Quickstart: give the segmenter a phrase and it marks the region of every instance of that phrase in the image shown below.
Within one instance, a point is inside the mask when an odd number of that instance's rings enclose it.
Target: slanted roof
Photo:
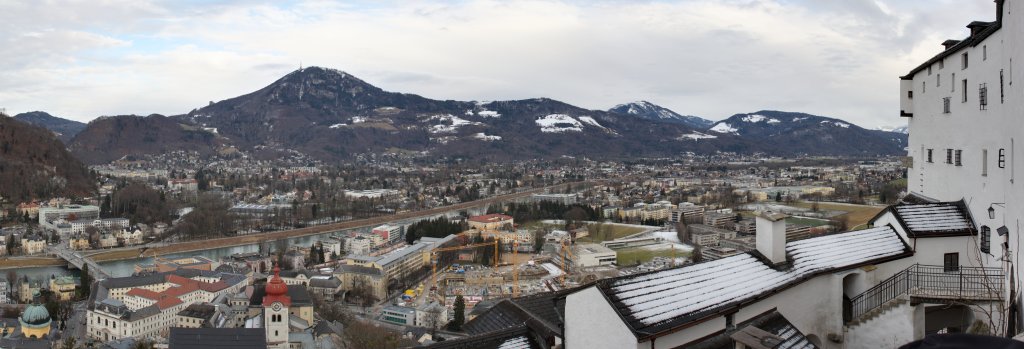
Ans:
[[[463,325],[463,330],[470,334],[481,334],[503,329],[514,328],[525,324],[532,328],[543,337],[562,337],[563,317],[566,295],[579,290],[580,289],[567,289],[554,292],[547,292],[501,301]]]
[[[512,328],[506,329],[454,340],[450,340],[439,342],[424,346],[422,348],[441,349],[539,349],[543,348],[535,338],[528,327],[524,326],[519,326]]]
[[[599,281],[598,287],[634,334],[641,340],[695,321],[704,320],[724,311],[748,304],[797,284],[820,274],[907,257],[914,254],[892,226],[884,226],[857,231],[821,236],[787,243],[786,250],[789,265],[783,269],[775,269],[765,260],[750,253],[736,255],[705,263]]]
[[[688,343],[684,346],[691,349],[734,349],[736,342],[744,343],[749,347],[754,344],[773,349],[817,349],[815,345],[780,313],[773,309],[765,313],[740,323],[734,328],[720,331],[712,336],[701,339],[695,342]],[[777,339],[777,342],[767,342],[772,345],[766,345],[758,339],[766,337]],[[752,344],[750,340],[758,340]],[[767,335],[762,337],[756,335]]]
[[[262,328],[187,328],[171,327],[168,339],[170,348],[179,349],[228,348],[236,349],[249,348],[259,348],[263,349],[267,348],[266,335]]]
[[[954,202],[945,202],[892,205],[882,212],[889,212],[893,214],[898,222],[910,238],[920,238],[975,235],[977,231],[975,225],[965,202],[962,200]]]
[[[968,37],[953,46],[946,49],[942,52],[933,57],[924,63],[916,67],[900,79],[908,80],[912,79],[915,74],[925,69],[935,63],[969,46],[976,46],[989,36],[997,31],[1001,28],[1002,24],[1001,19],[993,22],[982,22],[976,21],[972,22],[967,26],[970,28],[976,26],[982,26],[986,27],[976,34]]]

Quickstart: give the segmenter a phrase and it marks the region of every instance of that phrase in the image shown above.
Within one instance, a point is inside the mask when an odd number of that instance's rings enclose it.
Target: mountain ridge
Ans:
[[[712,127],[692,127],[683,122],[654,121],[635,114],[590,110],[548,98],[484,102],[428,99],[419,95],[387,91],[340,70],[317,67],[309,67],[289,73],[254,92],[216,102],[180,115],[165,117],[174,123],[158,119],[146,127],[170,130],[166,135],[145,142],[136,135],[146,131],[140,127],[124,134],[125,129],[111,126],[108,122],[91,122],[69,147],[92,163],[100,163],[124,156],[182,149],[208,154],[218,153],[225,148],[236,148],[260,158],[272,158],[284,152],[298,152],[326,161],[342,161],[365,154],[400,153],[418,157],[444,158],[463,157],[486,161],[564,157],[624,158],[673,156],[686,152],[704,153],[725,152],[749,153],[766,152],[775,155],[813,154],[818,155],[862,155],[873,152],[884,155],[901,153],[903,146],[876,134],[868,139],[881,145],[867,150],[853,150],[828,144],[817,144],[801,149],[764,145],[761,139],[712,131]],[[647,102],[650,110],[667,110],[662,115],[678,119],[682,115]],[[109,156],[96,156],[85,153],[110,148]],[[118,141],[122,137],[135,138],[127,141]],[[205,131],[207,136],[190,132]]]

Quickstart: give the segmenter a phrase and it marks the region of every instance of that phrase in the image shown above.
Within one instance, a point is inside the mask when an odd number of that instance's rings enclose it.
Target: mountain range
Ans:
[[[60,140],[65,143],[69,143],[71,139],[85,128],[87,124],[80,122],[66,119],[54,116],[42,111],[34,111],[15,115],[14,119],[45,128],[55,133]]]
[[[608,111],[590,110],[547,98],[486,102],[429,99],[418,95],[385,91],[343,71],[312,66],[292,72],[255,92],[210,104],[181,115],[116,116],[94,119],[68,143],[70,151],[89,164],[105,163],[125,156],[155,154],[176,150],[188,150],[208,154],[240,151],[259,158],[273,158],[296,152],[327,161],[346,160],[363,154],[398,153],[430,158],[463,158],[483,161],[561,157],[565,156],[616,159],[673,156],[687,152],[703,153],[728,152],[780,155],[833,155],[862,156],[905,154],[906,135],[865,129],[841,120],[807,114],[767,111],[736,115],[716,123],[698,117],[682,115],[645,101],[617,105]]]

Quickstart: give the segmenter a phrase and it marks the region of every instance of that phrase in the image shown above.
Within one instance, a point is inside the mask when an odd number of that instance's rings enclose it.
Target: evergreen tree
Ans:
[[[458,295],[455,300],[453,306],[454,316],[452,321],[449,326],[451,331],[460,331],[462,326],[465,321],[465,302],[462,295]]]
[[[81,292],[84,298],[88,298],[90,295],[91,289],[90,291],[92,281],[91,276],[89,273],[89,266],[87,263],[83,265],[81,279]]]

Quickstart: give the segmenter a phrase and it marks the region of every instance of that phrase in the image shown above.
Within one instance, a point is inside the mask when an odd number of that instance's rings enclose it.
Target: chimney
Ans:
[[[785,251],[786,239],[786,232],[785,219],[789,215],[767,211],[757,212],[756,219],[756,249],[760,253],[775,265],[786,262],[786,255]]]
[[[956,40],[950,39],[945,41],[941,44],[944,46],[945,50],[947,50],[956,45],[960,43],[960,40]]]

